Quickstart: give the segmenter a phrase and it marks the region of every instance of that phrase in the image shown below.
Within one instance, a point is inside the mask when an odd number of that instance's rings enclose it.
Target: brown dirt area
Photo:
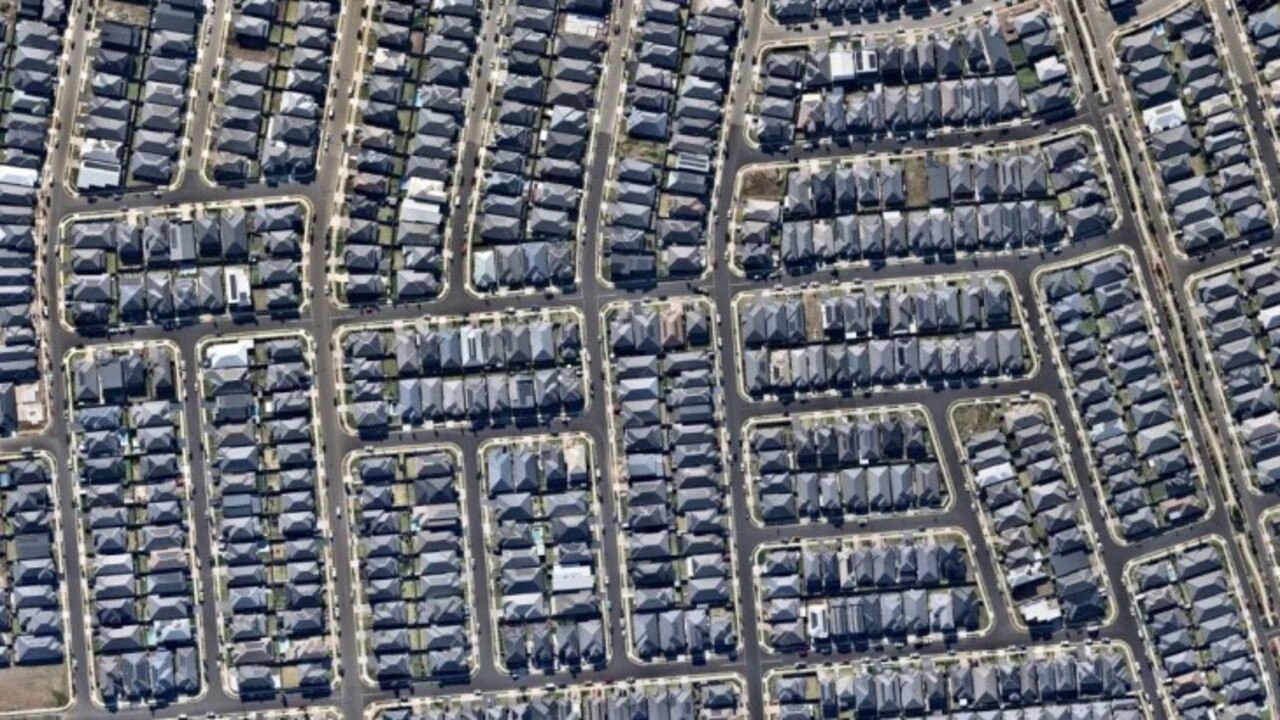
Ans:
[[[741,186],[741,197],[753,199],[767,199],[774,200],[781,199],[785,191],[786,171],[774,168],[751,170],[744,174]]]
[[[0,670],[0,713],[5,713],[30,710],[53,709],[63,706],[68,701],[67,672],[65,664],[34,666],[15,666]]]
[[[100,7],[99,13],[102,17],[124,23],[145,27],[150,23],[150,10],[146,7],[123,2],[104,2]]]
[[[956,430],[959,435],[958,439],[962,444],[975,434],[998,428],[1000,418],[1003,413],[1003,407],[987,403],[965,405],[958,408],[955,415]]]

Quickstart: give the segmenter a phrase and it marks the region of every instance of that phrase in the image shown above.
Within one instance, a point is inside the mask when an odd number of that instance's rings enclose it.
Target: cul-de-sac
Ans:
[[[0,0],[0,720],[1280,720],[1280,0]]]

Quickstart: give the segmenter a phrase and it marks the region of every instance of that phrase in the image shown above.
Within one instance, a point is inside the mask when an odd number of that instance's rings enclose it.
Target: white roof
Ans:
[[[1035,71],[1037,76],[1041,83],[1048,83],[1068,75],[1067,68],[1060,58],[1056,56],[1051,56],[1042,59],[1035,64]]]
[[[252,293],[251,282],[247,268],[240,266],[226,266],[224,270],[224,285],[228,302],[233,305],[252,305]]]
[[[564,451],[565,465],[568,472],[574,474],[586,472],[587,468],[587,461],[586,448],[583,444],[573,443],[565,446]]]
[[[443,222],[443,216],[438,203],[426,202],[411,198],[406,198],[401,205],[399,219],[402,222],[420,223],[437,226]]]
[[[214,368],[223,367],[245,367],[249,364],[248,359],[253,347],[253,339],[247,339],[214,344],[207,347],[205,354],[206,361],[209,366]]]
[[[1020,606],[1021,614],[1026,621],[1033,623],[1053,622],[1060,618],[1062,613],[1056,601],[1047,598],[1043,598]]]
[[[856,70],[853,50],[846,48],[842,49],[834,49],[829,53],[831,78],[834,82],[838,82],[852,79],[856,75]]]
[[[490,249],[486,249],[472,254],[473,271],[472,275],[478,285],[484,285],[493,282],[497,277],[496,258],[494,252]]]
[[[743,209],[744,219],[768,222],[776,222],[780,216],[781,205],[778,201],[758,198],[749,198],[744,201]]]
[[[25,168],[8,165],[0,165],[0,184],[21,186],[26,187],[34,187],[38,184],[39,178],[39,172],[33,168]]]
[[[584,565],[567,566],[557,565],[552,568],[552,588],[555,593],[588,590],[594,588],[594,574],[590,566]]]
[[[598,38],[604,36],[606,32],[605,24],[601,20],[576,13],[570,13],[565,15],[562,26],[561,31],[567,34]]]
[[[1259,310],[1258,317],[1260,323],[1265,329],[1270,330],[1280,323],[1275,321],[1280,318],[1280,304]]]
[[[113,187],[119,185],[120,174],[119,170],[111,170],[101,167],[82,164],[77,175],[77,188],[82,189],[89,189]]]
[[[975,482],[978,487],[984,488],[992,484],[1015,477],[1015,473],[1011,464],[1007,462],[1003,462],[983,469],[977,472],[975,478]]]
[[[1143,111],[1143,123],[1149,133],[1157,133],[1167,129],[1175,128],[1186,124],[1187,120],[1185,109],[1180,100],[1175,100]]]
[[[407,180],[405,184],[405,192],[406,196],[423,201],[433,201],[438,204],[444,204],[449,200],[444,182],[427,178],[415,177]]]

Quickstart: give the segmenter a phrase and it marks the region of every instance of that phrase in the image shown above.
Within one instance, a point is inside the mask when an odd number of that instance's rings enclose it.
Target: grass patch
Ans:
[[[1017,76],[1020,88],[1023,93],[1031,92],[1038,88],[1040,84],[1038,76],[1033,68],[1024,66],[1018,70]]]
[[[1027,52],[1022,42],[1013,42],[1008,45],[1011,60],[1015,67],[1020,68],[1027,66],[1028,62]]]

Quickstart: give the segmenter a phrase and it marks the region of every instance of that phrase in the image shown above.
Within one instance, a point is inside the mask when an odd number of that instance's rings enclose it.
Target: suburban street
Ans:
[[[538,688],[551,683],[597,683],[732,672],[744,677],[751,720],[766,717],[766,673],[791,666],[958,651],[996,650],[1038,642],[1016,626],[1000,592],[1002,571],[984,545],[984,532],[947,417],[953,402],[1037,393],[1050,399],[1062,425],[1088,519],[1098,537],[1118,612],[1109,625],[1058,632],[1052,640],[1120,640],[1145,660],[1143,622],[1127,592],[1124,571],[1130,561],[1209,534],[1224,538],[1246,594],[1246,609],[1264,644],[1280,635],[1279,578],[1260,516],[1280,505],[1280,495],[1249,491],[1243,461],[1235,452],[1206,349],[1196,334],[1186,282],[1196,272],[1275,247],[1274,239],[1256,246],[1228,246],[1194,258],[1175,253],[1174,232],[1162,211],[1159,182],[1147,172],[1139,121],[1127,105],[1113,35],[1176,7],[1172,0],[1150,0],[1122,16],[1091,0],[1058,0],[1081,99],[1076,113],[1062,121],[949,132],[928,139],[888,137],[843,146],[836,143],[769,152],[750,139],[751,98],[761,52],[767,46],[829,36],[829,22],[784,27],[766,15],[768,0],[744,0],[737,69],[725,101],[724,151],[712,204],[708,273],[699,279],[662,281],[651,287],[618,288],[601,281],[603,216],[614,143],[634,49],[625,41],[643,2],[619,0],[611,18],[623,34],[610,36],[587,168],[579,242],[579,283],[568,293],[479,297],[467,291],[467,242],[493,94],[493,60],[505,31],[496,21],[506,0],[488,0],[466,125],[461,136],[447,244],[447,291],[436,302],[344,308],[330,291],[335,262],[330,253],[340,210],[349,144],[372,0],[343,0],[318,177],[313,182],[216,187],[202,175],[221,45],[234,0],[210,0],[212,21],[194,83],[183,172],[175,189],[158,194],[77,196],[55,179],[43,201],[40,274],[46,313],[43,342],[52,372],[44,379],[50,410],[47,431],[0,440],[0,453],[33,447],[55,457],[64,547],[82,543],[63,357],[71,350],[118,342],[172,341],[181,352],[198,581],[204,600],[199,607],[205,695],[194,703],[106,712],[91,700],[91,646],[81,614],[89,609],[78,552],[66,552],[63,581],[72,615],[65,644],[73,665],[74,706],[60,717],[78,719],[225,716],[287,707],[336,708],[344,718],[361,718],[372,704],[401,698]],[[205,338],[271,330],[305,332],[316,341],[315,379],[328,516],[322,530],[332,549],[337,621],[337,684],[329,698],[290,696],[250,703],[228,694],[222,681],[209,464],[202,441],[197,344]],[[910,149],[944,150],[1026,140],[1073,128],[1090,128],[1098,137],[1120,221],[1106,236],[1043,251],[1012,252],[932,263],[906,262],[764,278],[744,278],[729,267],[736,175],[751,164],[892,153]],[[615,483],[616,440],[611,438],[601,309],[613,301],[701,294],[714,302],[719,329],[723,418],[730,456],[724,459],[731,501],[741,653],[704,662],[641,663],[628,655],[625,567]],[[740,392],[731,306],[740,292],[831,282],[902,279],[981,270],[1009,272],[1028,323],[1038,370],[1023,379],[831,396],[790,402],[749,399]],[[1120,543],[1107,529],[1111,516],[1084,451],[1087,444],[1055,357],[1054,340],[1031,277],[1037,268],[1114,247],[1131,248],[1171,354],[1175,388],[1189,414],[1191,442],[1203,462],[1212,510],[1208,518],[1135,543]],[[57,226],[77,213],[285,197],[305,199],[312,209],[308,304],[299,318],[241,323],[225,320],[165,328],[150,326],[104,336],[78,334],[57,320],[63,295]],[[424,429],[373,439],[350,435],[341,422],[337,334],[345,327],[363,323],[573,306],[584,313],[583,339],[588,352],[587,410],[542,428]],[[500,671],[494,650],[491,594],[497,581],[487,573],[478,447],[487,439],[545,432],[585,432],[598,450],[609,655],[607,668],[569,675],[512,677]],[[388,690],[362,681],[358,585],[344,461],[352,451],[443,443],[461,448],[471,557],[471,609],[478,638],[470,683],[450,685],[425,682]],[[887,644],[869,651],[807,655],[775,654],[760,646],[753,574],[756,549],[768,542],[938,528],[961,527],[977,549],[978,574],[992,601],[992,632],[945,645]],[[753,519],[742,433],[746,420],[771,415],[906,403],[921,404],[931,417],[955,502],[941,515],[871,517],[854,525],[759,526]],[[75,2],[47,177],[62,179],[73,159],[69,128],[75,123],[88,44],[82,40],[95,0]],[[1225,21],[1225,42],[1271,187],[1280,187],[1276,134],[1260,102],[1261,87],[1227,0],[1211,0],[1216,15]],[[983,13],[983,3],[967,2],[944,13],[836,28],[850,33],[930,29]],[[1161,678],[1149,662],[1138,662],[1143,689],[1160,717]],[[1261,658],[1273,688],[1280,669],[1272,652]]]

